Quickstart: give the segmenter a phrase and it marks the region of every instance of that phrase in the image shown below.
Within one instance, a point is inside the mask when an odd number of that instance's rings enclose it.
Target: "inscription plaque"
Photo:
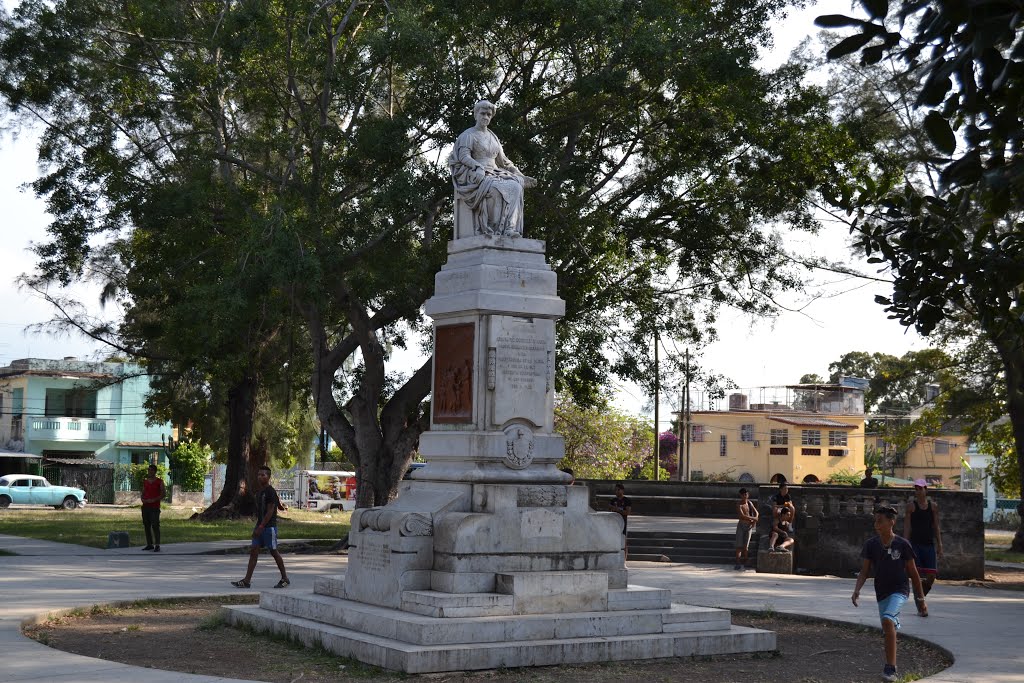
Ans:
[[[436,327],[434,366],[434,385],[432,405],[433,423],[471,423],[473,418],[472,412],[473,402],[473,362],[475,327],[472,323]]]
[[[517,418],[525,419],[537,426],[545,426],[549,412],[552,365],[549,360],[554,344],[554,322],[546,319],[530,319],[507,316],[492,316],[488,345],[494,348],[494,423],[500,425]]]
[[[358,548],[358,556],[362,570],[378,571],[386,569],[390,564],[390,548],[388,544],[363,543]]]

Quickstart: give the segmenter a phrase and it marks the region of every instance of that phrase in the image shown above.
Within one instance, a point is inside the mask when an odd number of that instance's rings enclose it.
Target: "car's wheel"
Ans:
[[[62,506],[66,510],[72,510],[78,508],[78,501],[72,496],[67,496],[64,500]]]
[[[8,508],[13,500],[9,496],[5,495],[0,495],[0,508]]]

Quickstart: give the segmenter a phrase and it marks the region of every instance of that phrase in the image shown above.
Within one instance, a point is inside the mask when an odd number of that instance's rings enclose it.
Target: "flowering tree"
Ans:
[[[555,430],[565,438],[565,456],[558,466],[571,468],[577,478],[623,479],[640,470],[650,457],[653,445],[653,433],[648,423],[605,406],[598,408],[584,408],[565,397],[560,397],[555,406]]]
[[[659,444],[660,468],[665,472],[668,477],[673,477],[678,469],[678,464],[677,449],[679,440],[675,434],[671,431],[666,431],[659,434]]]

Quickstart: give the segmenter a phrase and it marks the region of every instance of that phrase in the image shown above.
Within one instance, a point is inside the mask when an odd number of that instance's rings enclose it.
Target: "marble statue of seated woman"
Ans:
[[[472,234],[498,236],[523,236],[523,189],[537,186],[535,179],[523,175],[515,165],[505,156],[499,138],[487,128],[496,111],[495,105],[482,99],[474,107],[475,126],[464,131],[457,139],[448,161],[456,193],[456,237],[469,236],[459,227],[460,217],[459,199],[472,215]]]

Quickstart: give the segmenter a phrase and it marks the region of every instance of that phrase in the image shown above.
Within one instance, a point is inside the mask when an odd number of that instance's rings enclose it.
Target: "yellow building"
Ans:
[[[780,475],[794,484],[826,481],[833,472],[844,471],[859,474],[864,471],[865,417],[863,410],[863,390],[839,385],[789,385],[790,401],[750,404],[744,394],[732,394],[729,411],[692,411],[689,422],[690,449],[689,470],[691,479],[714,479],[719,475],[750,483],[778,482]]]
[[[926,436],[916,438],[908,450],[897,459],[894,469],[895,476],[909,480],[924,479],[932,486],[938,485],[948,488],[959,488],[960,478],[962,474],[962,459],[966,457],[968,442],[968,436],[956,432],[943,433],[937,436]]]

